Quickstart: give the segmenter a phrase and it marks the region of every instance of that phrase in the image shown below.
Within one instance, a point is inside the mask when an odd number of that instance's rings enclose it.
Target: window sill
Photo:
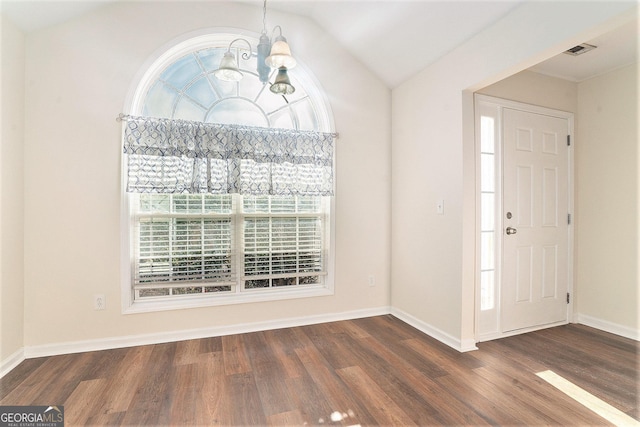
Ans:
[[[303,289],[288,289],[247,291],[240,294],[217,295],[192,297],[187,296],[165,301],[161,300],[143,301],[136,301],[129,304],[124,300],[123,314],[133,314],[184,309],[251,303],[275,301],[303,298],[317,297],[333,295],[334,291],[331,287],[319,286],[314,287],[306,287]]]

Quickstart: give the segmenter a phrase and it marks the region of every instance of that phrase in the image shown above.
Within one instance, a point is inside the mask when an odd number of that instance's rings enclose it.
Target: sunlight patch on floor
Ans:
[[[640,422],[598,398],[590,393],[550,370],[539,372],[536,375],[581,404],[616,426],[640,426]]]
[[[350,408],[347,413],[343,413],[339,411],[332,412],[329,418],[329,423],[337,423],[347,419],[348,418],[352,418],[356,415]],[[320,418],[317,424],[324,424],[327,420]],[[348,425],[347,427],[360,427],[362,426],[359,424]]]

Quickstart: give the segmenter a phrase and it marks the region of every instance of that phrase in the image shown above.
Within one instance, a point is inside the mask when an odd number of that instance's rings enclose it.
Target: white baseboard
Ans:
[[[8,373],[12,370],[23,361],[25,360],[25,355],[24,348],[21,348],[4,360],[0,361],[0,378],[4,377]]]
[[[464,352],[477,349],[474,340],[460,340],[400,310],[386,306],[375,308],[275,320],[233,325],[202,328],[188,330],[105,338],[99,339],[29,346],[18,352],[2,363],[2,374],[8,372],[26,358],[42,357],[91,351],[95,351],[180,341],[261,331],[293,327],[391,314],[428,335],[459,351]]]
[[[24,349],[24,357],[29,358],[111,349],[163,343],[228,335],[261,331],[300,326],[383,315],[391,313],[389,306],[369,309],[301,317],[251,323],[186,330],[151,334],[137,335],[90,340],[30,346]]]
[[[471,339],[463,340],[458,339],[443,331],[401,310],[391,307],[391,314],[401,320],[433,338],[447,345],[460,352],[465,352],[475,350],[477,350],[475,340]]]
[[[617,335],[635,340],[640,342],[640,330],[629,327],[608,321],[587,315],[578,313],[574,318],[575,322],[587,326]]]
[[[70,342],[49,344],[21,348],[4,360],[0,361],[0,379],[27,358],[39,357],[136,346],[228,335],[292,327],[390,314],[439,341],[461,352],[465,352],[477,349],[475,340],[461,340],[399,309],[385,306],[376,308],[351,311],[243,324],[178,331]],[[574,319],[578,323],[638,341],[640,341],[640,330],[621,325],[586,315],[577,313]]]

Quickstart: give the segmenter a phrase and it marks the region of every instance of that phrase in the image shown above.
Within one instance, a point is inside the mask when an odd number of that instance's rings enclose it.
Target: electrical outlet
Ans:
[[[372,274],[371,273],[368,277],[368,283],[370,287],[376,286],[375,285],[375,276]]]
[[[97,310],[104,310],[106,307],[106,303],[105,296],[102,294],[97,294],[95,295],[94,296],[94,309]]]

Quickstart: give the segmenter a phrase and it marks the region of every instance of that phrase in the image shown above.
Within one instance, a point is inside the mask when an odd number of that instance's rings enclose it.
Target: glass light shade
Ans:
[[[218,69],[214,71],[214,75],[219,79],[225,81],[240,81],[244,75],[239,71],[237,64],[234,54],[229,51],[225,52]]]
[[[270,87],[271,92],[276,94],[287,95],[291,94],[295,92],[295,87],[291,83],[287,73],[287,69],[284,67],[279,67],[278,73],[274,82]]]
[[[267,35],[263,33],[260,38],[257,47],[257,67],[259,78],[262,83],[266,83],[268,80],[270,71],[270,67],[265,62],[267,56],[269,55],[271,46],[270,41]]]
[[[277,36],[271,48],[270,55],[265,59],[265,63],[272,68],[278,68],[285,67],[288,69],[294,68],[297,62],[291,55],[290,48],[285,38],[281,36]]]

